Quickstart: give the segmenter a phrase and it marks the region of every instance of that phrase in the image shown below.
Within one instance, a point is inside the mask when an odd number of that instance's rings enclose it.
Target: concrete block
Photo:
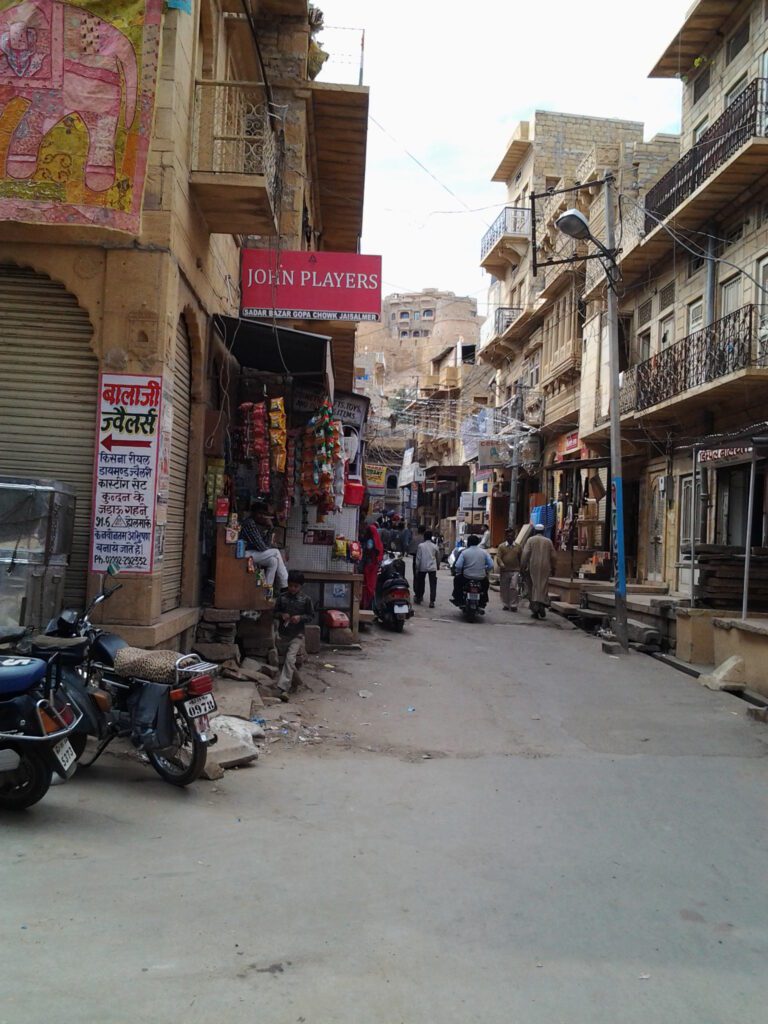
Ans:
[[[699,677],[699,682],[706,687],[715,691],[727,690],[725,691],[742,690],[746,688],[744,678],[744,661],[741,657],[734,655],[724,661],[709,675],[703,675]]]
[[[217,714],[214,718],[214,724],[216,718],[222,716],[232,716],[249,720],[251,716],[251,708],[254,696],[257,692],[254,682],[248,681],[240,681],[217,679],[214,684],[214,694],[218,708]]]
[[[747,710],[747,717],[759,722],[766,724],[768,724],[768,707],[749,707]]]
[[[217,781],[224,777],[224,769],[214,758],[212,752],[214,748],[209,749],[205,767],[201,776],[204,779],[211,781]]]
[[[241,654],[237,644],[208,643],[202,642],[196,642],[193,648],[194,652],[200,655],[203,659],[215,662],[223,662],[231,659],[235,661],[239,664],[241,660]]]
[[[618,656],[622,654],[622,648],[620,642],[604,640],[602,643],[602,651],[606,654]]]
[[[308,625],[305,629],[305,647],[308,654],[318,654],[320,650],[321,637],[320,632],[320,627],[316,625]]]
[[[254,736],[260,737],[265,734],[260,727],[229,716],[219,716],[213,720],[212,725],[217,737],[217,743],[208,750],[208,758],[223,768],[235,767],[251,763],[258,758],[258,750],[254,742]]]
[[[343,627],[341,628],[333,628],[329,630],[329,640],[332,645],[341,646],[345,646],[354,643],[354,638],[350,627]]]

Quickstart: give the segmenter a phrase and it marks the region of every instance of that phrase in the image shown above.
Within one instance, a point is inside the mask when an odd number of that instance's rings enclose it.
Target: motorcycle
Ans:
[[[462,585],[459,592],[460,596],[458,606],[466,620],[471,622],[475,620],[477,616],[485,614],[484,603],[484,590],[482,580],[462,577]]]
[[[54,772],[66,781],[76,771],[77,754],[70,740],[82,717],[66,698],[55,659],[48,661],[17,655],[0,655],[0,808],[16,810],[28,808],[41,800],[50,788]],[[0,644],[15,643],[20,637],[19,631],[0,637]]]
[[[372,606],[375,616],[381,623],[397,632],[402,632],[407,619],[414,615],[411,599],[410,587],[405,577],[405,568],[403,560],[399,557],[390,557],[383,560],[379,569]]]
[[[84,755],[89,735],[97,741],[96,751],[82,767],[91,767],[115,738],[127,738],[144,754],[155,771],[170,784],[185,787],[197,779],[205,767],[208,747],[217,741],[211,729],[210,716],[217,708],[213,692],[213,678],[219,666],[201,660],[198,655],[163,651],[151,651],[130,647],[122,638],[94,627],[89,618],[92,610],[121,588],[117,586],[96,596],[83,614],[67,609],[40,634],[29,639],[29,652],[40,658],[58,657],[63,664],[62,681],[65,691],[82,716],[71,738],[78,759]]]

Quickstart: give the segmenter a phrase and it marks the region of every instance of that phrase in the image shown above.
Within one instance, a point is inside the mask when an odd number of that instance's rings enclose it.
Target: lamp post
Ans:
[[[614,215],[610,192],[613,176],[606,174],[604,181],[606,228],[606,245],[592,235],[587,218],[577,209],[567,210],[556,222],[557,229],[571,238],[592,242],[603,255],[602,261],[608,283],[607,310],[609,343],[610,411],[610,434],[612,493],[612,527],[615,568],[614,578],[615,608],[614,632],[624,652],[628,650],[625,549],[620,414],[618,305],[615,287],[616,279],[616,261]]]

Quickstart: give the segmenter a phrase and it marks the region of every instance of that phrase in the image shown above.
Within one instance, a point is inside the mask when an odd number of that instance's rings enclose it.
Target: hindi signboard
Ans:
[[[113,564],[126,573],[145,574],[153,571],[157,466],[161,428],[162,379],[158,376],[102,373],[99,380],[99,417],[95,457],[93,503],[93,521],[90,564],[91,571],[103,573]]]
[[[346,253],[303,251],[279,252],[263,249],[243,249],[242,253],[241,274],[241,313],[243,317],[332,321],[379,321],[381,313],[381,257]]]

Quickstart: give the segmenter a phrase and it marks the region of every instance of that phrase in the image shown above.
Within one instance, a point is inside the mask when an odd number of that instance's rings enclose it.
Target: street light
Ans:
[[[623,650],[628,651],[626,569],[624,527],[621,442],[619,406],[619,344],[617,295],[615,290],[616,262],[614,219],[610,190],[613,177],[606,173],[604,180],[606,231],[606,245],[595,238],[591,231],[588,219],[577,209],[569,209],[556,220],[555,227],[568,237],[583,241],[591,241],[603,256],[603,265],[608,283],[607,310],[609,339],[610,419],[611,473],[612,481],[612,528],[615,565],[614,581],[615,597],[615,634]]]

